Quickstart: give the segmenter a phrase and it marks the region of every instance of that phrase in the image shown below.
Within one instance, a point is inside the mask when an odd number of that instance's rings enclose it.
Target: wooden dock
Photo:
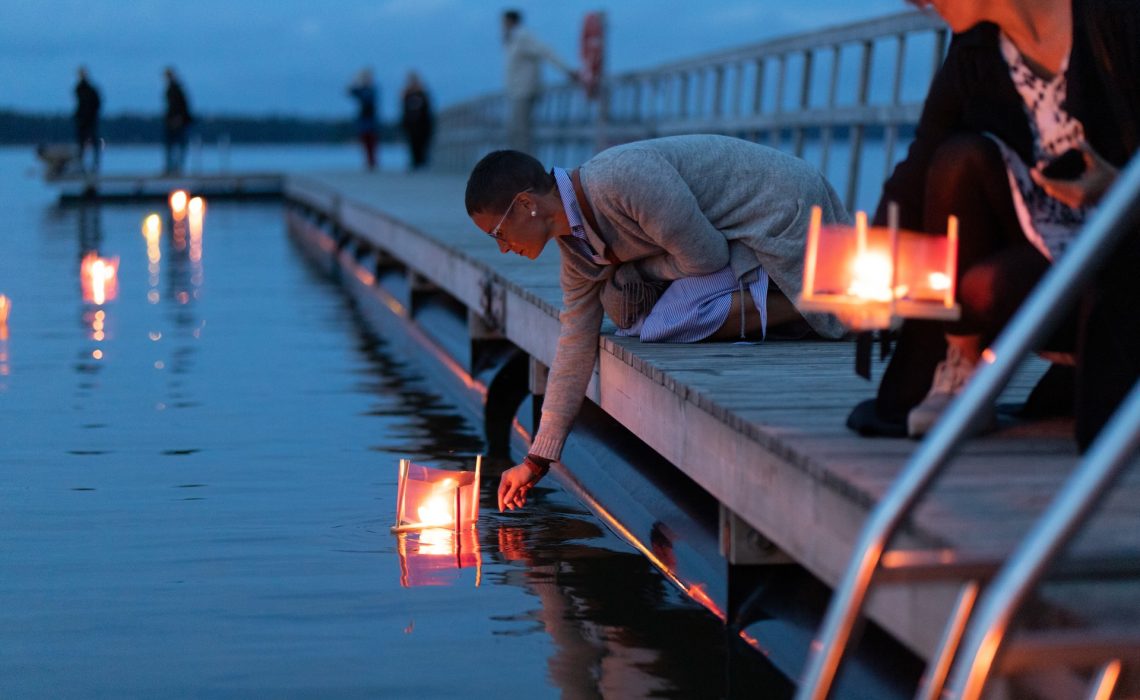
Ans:
[[[143,174],[72,175],[49,179],[59,189],[61,203],[96,200],[105,201],[134,201],[165,200],[172,191],[180,189],[208,199],[270,199],[282,197],[285,176],[281,173],[261,172],[236,173],[216,172],[212,173],[169,175],[149,173]]]
[[[845,415],[857,401],[873,396],[874,386],[853,373],[852,342],[772,342],[756,345],[714,344],[689,345],[645,344],[604,334],[589,398],[718,500],[724,509],[829,585],[837,585],[868,513],[919,443],[906,439],[862,439],[844,428]],[[287,177],[283,189],[290,205],[334,224],[357,242],[397,259],[415,276],[439,288],[496,328],[540,365],[550,366],[555,351],[560,303],[557,249],[552,245],[537,262],[503,254],[469,222],[463,207],[464,176],[419,174],[411,176],[347,174]],[[969,442],[893,546],[962,559],[989,559],[1006,555],[1057,491],[1078,460],[1068,421],[1004,425],[998,432]],[[866,613],[920,657],[930,658],[962,581],[927,579],[914,575],[875,587]],[[1140,549],[1140,475],[1128,475],[1076,546],[1079,556],[1136,560]],[[1135,586],[1090,588],[1085,584],[1060,583],[1046,587],[1042,597],[1073,626],[1107,616],[1120,626],[1136,622]],[[1020,401],[1045,364],[1031,360],[1002,399]]]

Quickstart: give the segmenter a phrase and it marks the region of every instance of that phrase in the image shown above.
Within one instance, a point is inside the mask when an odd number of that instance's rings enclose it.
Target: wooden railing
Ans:
[[[549,87],[541,94],[535,113],[536,156],[547,163],[574,166],[606,146],[638,139],[685,133],[723,133],[761,142],[794,153],[819,167],[843,195],[848,208],[872,206],[882,181],[897,160],[916,123],[929,82],[945,53],[948,31],[936,16],[915,11],[768,41],[641,70],[606,76],[599,98],[590,101],[573,82]],[[488,151],[505,147],[505,98],[495,93],[453,106],[441,112],[435,158],[438,167],[464,172]]]

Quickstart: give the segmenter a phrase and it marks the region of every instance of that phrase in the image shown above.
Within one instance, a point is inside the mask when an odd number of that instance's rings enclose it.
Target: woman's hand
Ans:
[[[1082,143],[1079,147],[1085,162],[1085,170],[1076,179],[1052,179],[1045,176],[1037,168],[1030,171],[1031,177],[1050,196],[1072,208],[1096,205],[1115,181],[1118,174],[1117,168],[1103,158],[1088,143]]]
[[[525,505],[527,493],[546,473],[549,467],[530,462],[529,456],[524,462],[504,472],[501,477],[498,498],[499,511],[521,508]]]

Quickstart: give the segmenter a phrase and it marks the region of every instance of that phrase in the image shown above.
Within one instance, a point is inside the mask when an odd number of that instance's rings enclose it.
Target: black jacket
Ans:
[[[911,147],[885,184],[875,219],[877,224],[885,224],[887,202],[899,202],[901,227],[921,230],[926,175],[932,155],[947,137],[964,132],[988,132],[998,137],[1032,166],[1033,144],[1029,123],[1000,51],[998,26],[985,22],[953,38],[945,61],[933,80]],[[1087,141],[1099,153],[1119,168],[1137,151],[1140,139],[1140,3],[1136,0],[1073,0],[1073,43],[1067,73],[1068,93],[1066,109],[1083,124]]]

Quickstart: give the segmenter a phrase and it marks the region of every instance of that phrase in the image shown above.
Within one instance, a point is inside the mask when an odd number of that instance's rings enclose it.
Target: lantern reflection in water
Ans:
[[[835,225],[822,226],[820,208],[813,207],[805,257],[804,282],[799,305],[802,310],[835,314],[845,325],[856,330],[876,330],[896,327],[902,318],[922,318],[940,320],[956,320],[960,311],[954,299],[957,259],[957,217],[950,216],[945,236],[898,229],[897,208],[891,204],[888,227],[868,227],[865,213],[857,212],[855,226]]]
[[[117,295],[117,271],[119,262],[118,258],[100,258],[96,252],[89,252],[83,258],[81,264],[81,282],[84,301],[97,305],[101,305],[114,299]]]
[[[200,262],[202,255],[202,238],[205,210],[206,210],[205,201],[197,196],[190,199],[188,205],[189,239],[189,257],[192,262]]]
[[[398,534],[398,549],[401,566],[401,582],[403,586],[442,585],[453,582],[459,569],[475,566],[477,586],[480,582],[481,568],[476,525],[478,517],[479,480],[482,456],[478,456],[474,472],[441,470],[411,463],[400,459],[397,498],[397,519],[392,531]]]

